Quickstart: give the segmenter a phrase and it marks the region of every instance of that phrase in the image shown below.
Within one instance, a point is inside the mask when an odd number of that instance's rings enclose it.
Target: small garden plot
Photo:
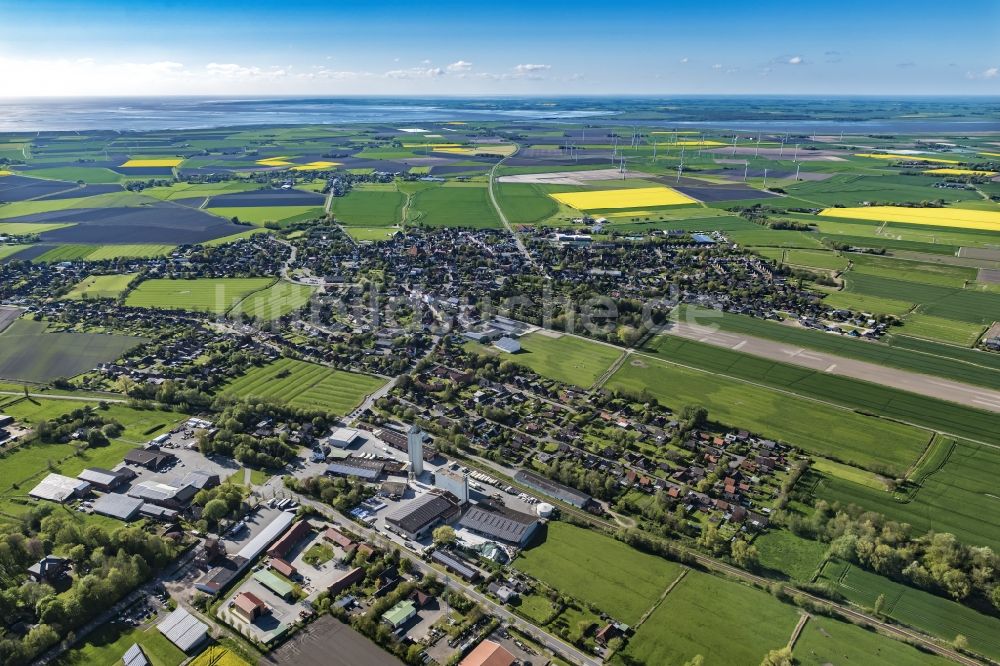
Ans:
[[[183,310],[206,311],[216,314],[225,314],[236,304],[255,292],[266,289],[274,282],[274,278],[220,278],[187,280],[157,279],[144,281],[130,293],[125,302],[127,306]]]
[[[377,377],[338,370],[315,364],[291,359],[282,359],[255,369],[231,381],[223,391],[244,398],[259,398],[285,402],[294,406],[325,410],[334,414],[343,415],[348,413],[360,404],[365,397],[382,386],[385,382]]]
[[[117,298],[126,290],[129,284],[138,274],[131,273],[129,274],[92,276],[85,279],[73,287],[64,298],[73,299]]]

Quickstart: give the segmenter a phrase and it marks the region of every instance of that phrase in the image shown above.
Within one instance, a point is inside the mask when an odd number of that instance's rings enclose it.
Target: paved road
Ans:
[[[537,263],[524,244],[520,237],[513,228],[499,205],[495,195],[494,186],[496,179],[496,172],[506,159],[516,154],[521,149],[519,144],[516,151],[511,154],[498,161],[489,172],[489,183],[488,190],[491,202],[499,218],[506,229],[512,236],[518,249],[533,267],[539,270],[541,274],[547,276],[547,274],[542,266]]]
[[[1000,391],[848,358],[762,338],[717,330],[713,327],[684,322],[672,322],[663,328],[663,333],[741,352],[746,354],[808,368],[831,374],[849,377],[967,406],[994,412],[1000,412]]]

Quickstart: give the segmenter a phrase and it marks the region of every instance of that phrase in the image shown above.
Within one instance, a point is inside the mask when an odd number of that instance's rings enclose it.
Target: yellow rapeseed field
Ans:
[[[828,208],[820,212],[820,216],[869,220],[879,222],[893,222],[909,224],[994,231],[1000,232],[1000,212],[981,210],[946,208],[916,208],[889,206],[870,206],[872,207]]]
[[[128,160],[120,166],[126,168],[153,167],[177,167],[183,162],[183,158],[136,158]]]
[[[666,187],[659,186],[655,187],[583,191],[575,192],[553,193],[549,195],[561,203],[579,210],[585,210],[631,208],[693,204],[697,201],[677,191]]]
[[[988,176],[993,176],[997,174],[996,172],[981,170],[954,168],[937,168],[924,171],[925,174],[944,175],[965,175]]]
[[[403,143],[401,147],[406,148],[458,148],[462,146],[462,144],[454,143],[441,143],[425,142],[423,143]]]
[[[992,152],[981,152],[980,154],[985,156],[994,157],[1000,157],[1000,153]]]
[[[882,154],[876,154],[866,153],[864,154],[856,154],[854,156],[878,159],[919,161],[932,163],[959,164],[961,161],[936,158],[930,158],[919,155]]]
[[[681,140],[674,142],[657,144],[670,146],[669,145],[689,147],[716,147],[730,145],[723,142],[711,140],[697,141],[699,140]]]
[[[296,171],[308,171],[328,169],[337,166],[339,166],[343,163],[326,161],[316,161],[302,165],[298,165],[291,167],[291,170]]]
[[[510,155],[516,150],[516,146],[512,144],[486,145],[473,147],[445,146],[441,143],[433,146],[433,151],[452,154],[467,155],[493,154],[506,155]]]
[[[290,166],[292,163],[286,160],[290,159],[286,156],[279,156],[257,160],[256,163],[263,166]]]
[[[12,172],[8,170],[0,170],[0,176],[6,176],[13,175],[13,172]]]

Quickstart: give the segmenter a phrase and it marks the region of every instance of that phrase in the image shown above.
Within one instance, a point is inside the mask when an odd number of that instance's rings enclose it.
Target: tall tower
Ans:
[[[415,478],[421,477],[423,471],[423,443],[424,433],[414,424],[407,433],[407,449],[412,472]]]

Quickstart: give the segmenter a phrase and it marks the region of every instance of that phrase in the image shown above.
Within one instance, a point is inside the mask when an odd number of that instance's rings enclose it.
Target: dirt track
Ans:
[[[719,331],[714,328],[679,322],[664,330],[665,333],[737,351],[759,357],[809,368],[827,373],[849,377],[993,412],[1000,412],[1000,392],[933,376],[916,373],[857,360],[761,338]]]

